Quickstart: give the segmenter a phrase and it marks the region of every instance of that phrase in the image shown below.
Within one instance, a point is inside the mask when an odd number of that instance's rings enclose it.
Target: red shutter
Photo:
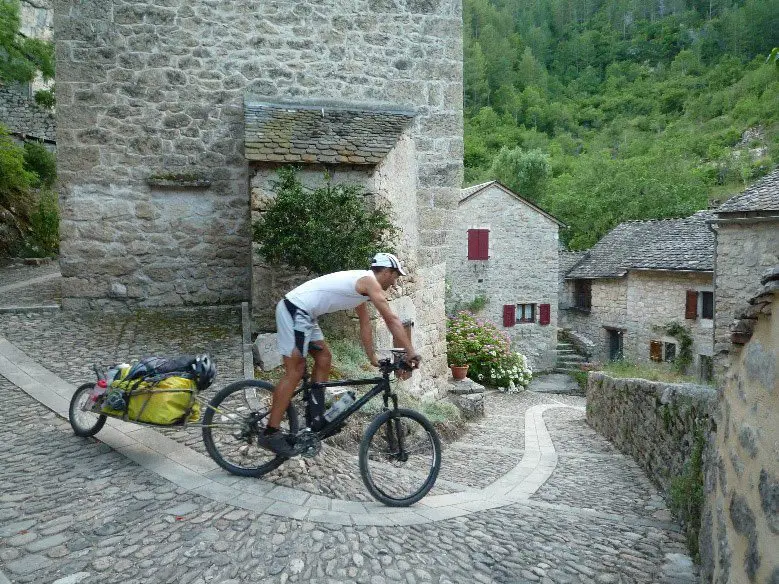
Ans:
[[[484,260],[489,259],[489,230],[481,229],[468,229],[468,260]]]
[[[471,260],[480,259],[478,258],[479,252],[479,230],[469,229],[467,233],[468,235],[468,259]]]
[[[513,327],[516,322],[515,312],[516,306],[512,304],[510,305],[504,305],[503,310],[503,327]]]
[[[489,230],[480,230],[479,245],[479,258],[484,260],[489,259]]]
[[[541,304],[539,307],[539,325],[549,325],[551,321],[550,304]]]
[[[654,341],[650,341],[650,360],[658,362],[662,361],[662,344],[660,341],[656,341],[652,340]]]
[[[698,292],[693,290],[688,290],[686,294],[685,319],[690,319],[695,320],[697,316]]]

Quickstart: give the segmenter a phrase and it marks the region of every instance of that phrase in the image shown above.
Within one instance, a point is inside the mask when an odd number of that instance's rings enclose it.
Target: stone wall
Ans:
[[[678,355],[679,340],[668,335],[661,329],[671,321],[682,323],[688,329],[693,340],[692,353],[694,359],[687,372],[696,375],[700,369],[700,355],[709,356],[713,355],[713,319],[704,319],[699,316],[695,319],[685,319],[686,290],[713,291],[712,275],[705,273],[690,273],[633,271],[628,274],[628,331],[625,336],[625,355],[634,362],[650,362],[650,341],[654,340],[676,344]]]
[[[8,86],[0,85],[0,122],[13,133],[21,134],[29,138],[35,138],[52,142],[56,139],[55,132],[56,128],[54,112],[45,108],[39,107],[31,97],[26,87],[12,85]]]
[[[99,3],[76,0],[54,0],[57,67],[57,112],[62,211],[63,306],[70,307],[123,304],[147,306],[165,304],[229,303],[249,299],[251,287],[249,168],[242,152],[244,96],[251,94],[282,100],[330,99],[348,103],[394,105],[418,113],[408,133],[414,142],[417,172],[418,266],[415,277],[424,283],[425,311],[417,316],[417,329],[440,335],[426,340],[432,373],[445,370],[445,358],[436,347],[442,343],[444,260],[448,225],[445,214],[455,208],[462,179],[462,13],[460,0],[387,2],[376,0],[232,3],[168,0],[162,5],[123,0]],[[149,175],[185,177],[195,174],[206,182],[179,181],[173,188],[149,185]]]
[[[535,323],[519,323],[504,329],[511,337],[513,347],[528,358],[534,371],[550,370],[554,367],[557,338],[559,257],[558,252],[558,224],[497,186],[492,186],[464,201],[451,223],[456,226],[451,235],[447,268],[452,303],[468,304],[481,294],[487,297],[487,305],[478,315],[502,327],[503,321],[503,305],[508,304],[536,304]],[[489,229],[489,260],[468,260],[468,244],[467,229]],[[538,308],[539,304],[550,304],[551,324],[542,326],[538,322]]]
[[[561,323],[561,327],[573,330],[592,342],[594,346],[591,357],[596,360],[603,361],[608,360],[608,340],[606,327],[623,330],[628,326],[627,297],[627,278],[592,279],[592,290],[591,309],[589,313],[574,309],[566,309]]]
[[[706,503],[702,525],[701,550],[703,580],[717,584],[743,582],[776,584],[779,580],[779,454],[779,319],[776,313],[776,282],[768,283],[759,297],[742,305],[744,321],[733,338],[744,345],[730,344],[726,362],[727,372],[721,388],[718,427],[713,446],[714,454],[706,470]],[[734,282],[717,282],[730,292],[740,289]],[[779,279],[779,264],[774,269],[774,277]],[[747,234],[731,232],[727,235],[742,236]],[[724,228],[718,235],[718,239],[726,232]],[[759,231],[753,235],[768,235]]]
[[[704,440],[713,426],[713,418],[716,408],[716,391],[710,387],[687,384],[672,384],[636,379],[612,378],[601,372],[592,372],[589,376],[587,391],[587,422],[597,431],[614,443],[620,451],[632,456],[655,483],[666,493],[672,480],[684,473],[686,464],[690,459],[696,440]]]
[[[714,349],[720,371],[725,364],[730,345],[729,334],[729,326],[735,317],[735,312],[741,309],[748,298],[751,298],[760,286],[760,276],[767,269],[779,263],[779,219],[769,222],[736,222],[716,224],[715,301],[715,344]]]

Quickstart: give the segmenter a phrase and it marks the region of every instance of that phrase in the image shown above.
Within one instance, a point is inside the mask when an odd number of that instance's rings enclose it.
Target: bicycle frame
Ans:
[[[375,384],[375,386],[334,419],[318,430],[312,432],[320,439],[326,439],[339,431],[343,422],[349,417],[364,406],[369,401],[383,392],[385,407],[388,407],[388,402],[392,398],[394,408],[397,409],[397,396],[392,393],[388,375],[387,376],[357,380],[346,380],[308,383],[307,381],[293,394],[293,398],[302,392],[306,403],[310,398],[310,389],[316,388],[359,386]],[[308,417],[307,410],[304,416]],[[311,421],[306,419],[307,424]]]

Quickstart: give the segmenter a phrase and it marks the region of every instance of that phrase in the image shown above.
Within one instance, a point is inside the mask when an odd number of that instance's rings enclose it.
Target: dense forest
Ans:
[[[779,42],[779,0],[464,0],[465,186],[496,178],[571,226],[561,236],[572,249],[587,249],[619,221],[683,216],[721,201],[769,171],[779,160],[779,63],[766,59]]]

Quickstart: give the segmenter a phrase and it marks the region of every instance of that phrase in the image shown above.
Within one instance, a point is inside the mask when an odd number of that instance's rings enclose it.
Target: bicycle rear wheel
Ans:
[[[208,405],[203,417],[203,438],[205,447],[212,459],[229,472],[237,475],[259,477],[281,465],[287,458],[279,456],[257,445],[257,436],[265,430],[270,412],[274,386],[261,380],[245,380],[228,385],[217,393]],[[280,430],[294,434],[298,431],[297,415],[294,408],[291,403],[282,421]]]
[[[367,428],[361,441],[359,455],[359,468],[364,483],[373,497],[388,506],[408,506],[422,499],[435,484],[441,464],[441,447],[439,438],[432,424],[420,413],[407,409],[388,410],[377,416]]]
[[[107,416],[83,409],[89,403],[90,393],[95,386],[93,383],[85,383],[77,388],[72,397],[69,407],[69,420],[75,434],[81,437],[89,437],[94,435],[102,429],[106,421]]]

